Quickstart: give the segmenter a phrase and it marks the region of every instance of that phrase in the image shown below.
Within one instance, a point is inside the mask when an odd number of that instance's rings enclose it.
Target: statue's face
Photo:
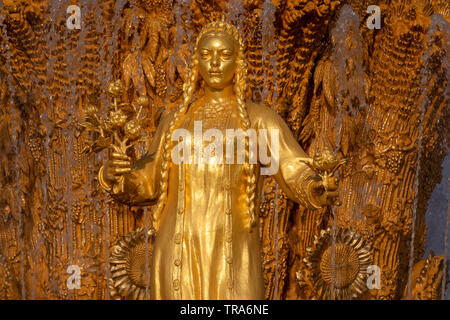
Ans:
[[[204,37],[200,40],[197,53],[198,55],[199,73],[204,80],[207,86],[218,89],[223,88],[232,83],[236,68],[236,51],[233,40],[221,35],[212,35],[214,36]]]

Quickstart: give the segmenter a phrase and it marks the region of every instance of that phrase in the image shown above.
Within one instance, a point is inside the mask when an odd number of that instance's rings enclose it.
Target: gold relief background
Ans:
[[[273,107],[285,119],[301,145],[311,154],[330,146],[348,161],[339,172],[342,207],[313,212],[292,204],[269,177],[264,184],[263,202],[260,209],[262,249],[267,299],[402,299],[441,299],[448,276],[444,272],[445,257],[431,254],[424,260],[427,227],[425,221],[428,200],[434,188],[441,180],[441,165],[449,147],[450,9],[447,1],[409,0],[336,1],[322,0],[165,1],[161,0],[24,1],[2,0],[0,6],[0,299],[117,299],[117,292],[108,286],[111,279],[111,247],[123,236],[149,223],[151,208],[131,208],[116,203],[99,188],[96,175],[107,154],[86,155],[81,151],[92,137],[79,124],[89,103],[100,104],[104,113],[110,101],[106,91],[109,81],[121,78],[125,84],[129,101],[146,93],[152,100],[144,112],[149,121],[145,130],[149,141],[162,115],[176,107],[180,98],[194,39],[203,25],[222,16],[237,25],[244,35],[249,69],[247,98]],[[358,277],[368,262],[381,268],[381,289],[367,290]],[[369,4],[381,7],[382,28],[373,30],[367,28]],[[81,7],[81,29],[70,30],[67,26],[69,4]],[[81,268],[81,288],[69,290],[66,282],[70,275],[66,268],[75,264]],[[140,157],[148,146],[148,141],[135,149],[135,157]],[[335,248],[332,262],[343,270],[330,267],[330,248]]]

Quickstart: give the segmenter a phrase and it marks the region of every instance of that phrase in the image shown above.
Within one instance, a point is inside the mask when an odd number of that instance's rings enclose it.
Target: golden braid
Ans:
[[[244,130],[249,130],[251,126],[245,103],[247,67],[245,60],[244,47],[242,38],[239,38],[239,50],[237,64],[237,69],[234,88],[237,99],[239,116],[241,120],[241,124]],[[249,139],[245,139],[245,155],[246,161],[244,169],[247,177],[246,186],[247,217],[244,217],[246,227],[248,232],[252,232],[252,228],[255,224],[255,199],[256,181],[255,166],[249,163],[250,158],[249,154],[250,152]]]
[[[197,51],[200,40],[204,35],[210,32],[222,32],[232,37],[239,46],[238,50],[237,69],[234,88],[237,99],[239,115],[243,129],[248,130],[251,126],[245,103],[245,98],[247,69],[244,51],[244,42],[238,31],[234,26],[223,21],[211,22],[203,28],[199,34],[196,41],[192,63],[189,69],[188,81],[183,85],[183,100],[173,119],[170,123],[167,133],[164,138],[163,160],[160,187],[160,195],[153,216],[153,228],[156,229],[157,220],[163,209],[167,198],[168,179],[169,171],[169,162],[171,151],[171,136],[178,123],[180,117],[188,111],[189,105],[193,95],[198,77],[198,62]],[[245,171],[247,179],[246,186],[246,192],[247,216],[243,217],[247,231],[251,232],[252,228],[255,224],[255,204],[256,176],[253,164],[249,164],[249,144],[247,138],[245,148],[246,156]]]
[[[187,112],[198,78],[198,61],[196,55],[194,55],[191,67],[190,65],[187,81],[183,86],[183,100],[180,106],[175,113],[173,118],[170,123],[166,135],[164,136],[163,159],[161,170],[160,193],[156,207],[153,213],[152,225],[155,230],[157,229],[157,221],[164,208],[167,196],[168,183],[171,151],[172,144],[171,137],[176,127],[181,116]]]

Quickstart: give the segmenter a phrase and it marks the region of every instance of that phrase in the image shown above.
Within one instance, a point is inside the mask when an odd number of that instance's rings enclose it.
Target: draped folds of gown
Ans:
[[[159,218],[157,234],[154,242],[150,273],[150,299],[264,299],[265,294],[258,224],[249,233],[246,229],[246,177],[243,163],[225,164],[225,142],[224,142],[223,163],[175,163],[170,161],[167,200],[163,211]],[[290,199],[310,208],[316,208],[304,197],[309,179],[316,174],[299,159],[308,157],[299,145],[283,120],[275,111],[266,107],[248,103],[247,108],[252,128],[258,133],[261,129],[267,130],[269,149],[268,154],[275,154],[275,146],[279,154],[275,179]],[[159,196],[164,135],[175,113],[170,113],[161,121],[147,154],[136,162],[131,173],[126,176],[125,183],[126,194],[115,194],[117,199],[135,205],[143,205],[153,203]],[[194,104],[181,119],[178,128],[186,129],[194,138],[194,124],[201,120],[203,133],[212,128],[220,130],[226,136],[225,129],[242,129],[236,104],[224,105],[220,108],[211,110],[206,106]],[[257,174],[256,203],[256,217],[258,213],[263,177],[259,175],[262,164],[258,163],[254,166]],[[277,146],[270,144],[270,138],[275,129],[278,133]],[[203,148],[212,141],[203,142]],[[194,150],[190,157],[191,161],[195,154]]]

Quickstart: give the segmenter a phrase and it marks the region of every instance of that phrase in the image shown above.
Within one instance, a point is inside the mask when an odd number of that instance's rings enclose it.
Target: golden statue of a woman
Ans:
[[[184,86],[183,100],[179,109],[162,119],[148,152],[144,157],[132,164],[127,156],[115,153],[99,172],[99,180],[102,186],[120,201],[133,205],[143,205],[157,203],[153,216],[153,226],[156,231],[150,273],[150,298],[155,299],[264,299],[264,285],[258,232],[256,227],[259,223],[255,216],[262,184],[260,169],[267,167],[267,163],[251,161],[250,138],[245,138],[245,162],[220,161],[174,162],[174,132],[183,129],[195,135],[196,126],[201,122],[203,130],[214,129],[225,136],[226,129],[261,130],[276,131],[278,140],[271,139],[268,155],[275,155],[275,146],[279,154],[275,159],[277,171],[273,173],[277,181],[290,199],[310,208],[318,208],[335,203],[337,196],[336,180],[331,179],[326,182],[307,164],[310,159],[298,144],[284,121],[272,109],[245,101],[246,65],[243,40],[235,27],[223,21],[207,24],[197,38],[187,81]],[[200,80],[203,80],[204,93],[193,102],[194,93]],[[114,189],[120,178],[123,187]]]

